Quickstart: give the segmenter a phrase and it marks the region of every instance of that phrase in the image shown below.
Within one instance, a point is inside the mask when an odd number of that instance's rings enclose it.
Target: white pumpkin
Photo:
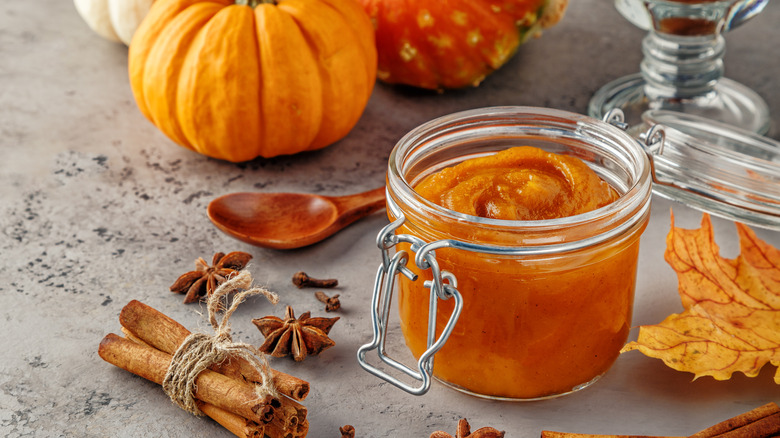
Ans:
[[[148,12],[154,0],[73,0],[78,12],[91,29],[104,38],[113,41],[121,42],[129,46],[136,29]]]

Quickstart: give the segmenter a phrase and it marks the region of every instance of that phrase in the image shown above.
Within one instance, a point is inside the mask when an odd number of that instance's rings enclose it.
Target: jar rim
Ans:
[[[389,193],[397,196],[402,203],[413,205],[425,214],[434,214],[458,223],[503,230],[527,230],[538,232],[585,226],[612,217],[616,221],[624,222],[626,218],[649,203],[652,185],[649,159],[638,141],[622,130],[606,122],[576,113],[555,109],[525,106],[498,106],[473,109],[438,117],[419,126],[408,133],[397,142],[390,155],[387,174]],[[616,150],[623,154],[621,158],[630,164],[631,184],[623,188],[618,199],[600,208],[581,214],[559,218],[540,220],[512,220],[485,218],[457,212],[438,205],[424,198],[416,192],[406,177],[404,168],[409,154],[422,143],[426,143],[431,147],[437,147],[436,138],[476,123],[482,123],[481,127],[488,127],[490,122],[498,122],[505,126],[535,126],[542,135],[549,135],[552,142],[561,131],[555,129],[570,130],[573,135],[586,139],[591,136],[616,146]]]

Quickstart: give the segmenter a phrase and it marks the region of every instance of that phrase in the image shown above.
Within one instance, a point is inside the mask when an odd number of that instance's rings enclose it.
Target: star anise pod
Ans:
[[[484,427],[477,430],[472,433],[468,421],[464,418],[459,421],[458,423],[455,437],[445,432],[440,431],[436,431],[431,434],[429,438],[503,438],[505,433],[504,431],[499,431],[491,427]]]
[[[303,361],[307,355],[316,355],[328,348],[334,346],[335,342],[328,337],[328,333],[339,318],[310,317],[310,312],[305,312],[296,319],[292,308],[287,305],[284,319],[272,316],[251,320],[265,337],[265,342],[258,348],[262,352],[277,357],[283,357],[291,354],[296,361]]]
[[[185,293],[184,303],[190,303],[195,302],[208,295],[211,295],[217,288],[221,284],[232,275],[244,268],[253,256],[244,252],[236,251],[226,254],[219,252],[214,255],[211,266],[207,264],[205,260],[199,257],[195,262],[196,270],[188,272],[180,276],[170,288],[171,291],[179,293]]]

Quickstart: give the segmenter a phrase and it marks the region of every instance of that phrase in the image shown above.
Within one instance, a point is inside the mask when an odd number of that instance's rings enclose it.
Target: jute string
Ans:
[[[214,334],[194,333],[190,334],[179,347],[173,356],[162,385],[163,389],[173,402],[183,409],[195,415],[204,415],[197,406],[193,395],[196,389],[195,381],[198,375],[212,365],[221,363],[232,358],[243,358],[258,370],[262,378],[262,384],[256,384],[255,391],[259,399],[269,396],[278,397],[278,393],[271,380],[270,369],[266,356],[255,347],[249,344],[232,342],[229,319],[238,306],[248,297],[259,294],[263,295],[273,304],[278,303],[278,295],[263,288],[253,287],[251,275],[247,271],[243,270],[219,286],[207,300],[207,308],[210,322],[214,330]],[[221,300],[233,292],[237,292],[221,320],[217,321],[217,313],[222,309]]]

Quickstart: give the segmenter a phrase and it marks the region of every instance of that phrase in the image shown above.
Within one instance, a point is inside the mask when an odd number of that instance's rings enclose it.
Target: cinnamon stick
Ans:
[[[780,407],[775,403],[768,403],[745,413],[721,422],[688,437],[689,438],[767,438],[780,436]],[[641,435],[595,435],[546,431],[542,431],[541,438],[674,438],[672,437],[653,437]]]
[[[252,384],[233,379],[213,371],[205,370],[196,378],[196,389],[194,397],[202,401],[257,423],[268,423],[273,419],[274,411],[271,399],[258,400]],[[161,385],[171,361],[172,356],[156,349],[121,337],[115,334],[108,334],[101,341],[98,352],[101,358],[114,365],[146,379]]]
[[[173,355],[185,338],[191,334],[189,330],[171,318],[155,309],[134,299],[124,307],[120,314],[120,322],[130,333],[159,350]],[[281,393],[295,400],[301,401],[305,399],[309,391],[309,383],[303,380],[277,370],[271,369],[271,377],[274,387]],[[257,370],[246,361],[242,359],[234,359],[224,364],[214,367],[213,370],[228,376],[241,377],[253,382],[262,383],[262,378]]]
[[[224,427],[226,429],[238,437],[243,438],[265,438],[265,425],[262,425],[208,403],[196,401],[199,408],[202,412]]]
[[[712,438],[738,438],[755,437],[766,438],[780,436],[780,413],[776,413],[769,416],[765,417],[743,426],[722,434],[716,435]]]
[[[684,438],[682,437],[659,436],[637,435],[611,435],[589,434],[585,434],[561,432],[547,431],[542,431],[541,438]]]
[[[145,345],[150,347],[152,346],[147,343],[139,338],[129,330],[125,327],[124,326],[120,327],[121,332],[125,335],[125,339],[126,338],[137,343]]]
[[[222,409],[208,403],[196,399],[196,404],[201,411],[209,417],[224,427],[239,438],[264,438],[264,434],[265,426],[254,422],[231,412]],[[134,342],[153,348],[137,337],[124,327],[121,327],[122,332],[126,335],[126,338]]]
[[[285,431],[295,430],[301,424],[306,420],[307,414],[307,408],[294,400],[287,399],[282,401],[281,406],[276,410],[276,414],[271,422],[273,426]]]
[[[299,438],[300,437],[306,437],[308,433],[309,429],[309,423],[307,419],[305,422],[300,425],[297,432]]]
[[[152,347],[172,355],[191,332],[173,319],[151,307],[133,299],[120,312],[120,321],[124,333]],[[284,432],[293,431],[306,420],[307,412],[306,407],[297,402],[291,397],[282,397],[276,407],[273,418],[274,426],[280,430],[280,436],[286,436]],[[222,364],[212,366],[211,370],[235,379],[260,383],[262,378],[257,370],[245,360],[238,358],[234,358]],[[282,394],[294,396],[296,398],[305,398],[309,390],[308,382],[272,369],[272,382]]]
[[[690,436],[690,438],[719,438],[772,436],[772,434],[780,434],[780,407],[774,403],[769,403],[719,423]]]
[[[309,424],[308,420],[303,421],[305,422],[299,424],[292,430],[285,430],[280,428],[273,424],[267,424],[265,431],[265,438],[303,438],[307,436],[309,428]]]

